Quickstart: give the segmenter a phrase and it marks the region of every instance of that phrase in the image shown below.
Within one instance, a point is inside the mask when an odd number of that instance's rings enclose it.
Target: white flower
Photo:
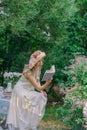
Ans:
[[[17,72],[5,72],[3,76],[5,77],[3,78],[11,78],[11,79],[15,77],[20,77],[21,75],[21,73]]]
[[[7,72],[5,72],[3,76],[4,76],[5,79],[7,76]]]

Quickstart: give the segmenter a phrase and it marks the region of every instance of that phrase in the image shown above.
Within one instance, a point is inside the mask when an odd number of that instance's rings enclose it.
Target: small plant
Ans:
[[[3,76],[4,76],[4,86],[7,86],[8,82],[11,82],[13,87],[14,85],[17,81],[21,75],[21,73],[15,72],[5,72]]]

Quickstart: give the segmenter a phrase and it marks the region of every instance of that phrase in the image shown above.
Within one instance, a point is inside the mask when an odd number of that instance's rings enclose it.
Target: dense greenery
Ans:
[[[76,79],[73,80],[73,75],[71,75],[70,71],[66,70],[66,66],[69,66],[71,63],[71,59],[74,59],[77,53],[81,55],[83,58],[83,53],[86,57],[87,53],[87,46],[86,41],[87,43],[87,36],[86,38],[87,32],[87,0],[43,0],[45,1],[37,0],[15,0],[9,1],[11,0],[4,1],[6,0],[1,0],[0,7],[0,62],[0,84],[3,85],[4,80],[3,75],[6,70],[8,72],[13,71],[18,72],[22,72],[23,66],[28,63],[30,54],[34,51],[38,49],[39,49],[46,52],[47,56],[44,62],[44,65],[42,71],[42,75],[46,69],[49,69],[52,64],[55,64],[56,68],[56,73],[53,80],[54,84],[55,84],[62,87],[60,88],[66,89],[66,87],[68,87],[72,88],[75,84],[78,81],[79,85],[84,86],[82,90],[79,90],[77,96],[79,93],[79,91],[82,91],[81,100],[85,99],[86,93],[86,72],[84,68],[84,75],[81,70],[81,72],[77,71],[79,67],[82,67],[82,64],[78,65],[75,69],[76,74],[75,72]],[[66,97],[64,107],[57,109],[57,114],[60,113],[60,118],[63,117],[67,120],[67,118],[70,114],[71,118],[68,119],[73,123],[67,125],[71,126],[71,128],[75,130],[76,125],[79,124],[83,125],[82,112],[82,107],[77,107],[72,115],[71,107],[76,104],[73,101],[69,98],[74,96],[71,94],[68,99]],[[78,115],[78,113],[81,113],[78,117],[78,120],[76,114]],[[63,72],[66,71],[66,73]]]
[[[72,130],[75,130],[82,129],[82,128],[84,124],[85,118],[83,118],[83,108],[85,101],[86,103],[87,95],[87,72],[86,67],[87,69],[87,58],[83,56],[76,56],[76,58],[71,61],[71,65],[69,67],[65,67],[67,68],[63,71],[67,76],[67,80],[62,86],[65,88],[69,88],[68,92],[67,90],[66,92],[66,96],[64,100],[65,102],[63,106],[58,108],[57,111],[57,117],[58,117],[68,126],[72,128]],[[71,87],[77,88],[72,91],[69,91]]]
[[[66,31],[67,23],[71,21],[73,18],[74,12],[78,11],[77,10],[74,3],[72,1],[68,0],[66,0],[66,2],[63,0],[61,1],[63,2],[56,0],[50,0],[41,2],[40,0],[34,0],[30,1],[26,0],[20,0],[18,1],[14,0],[11,2],[9,2],[9,0],[6,2],[3,0],[2,3],[2,11],[0,17],[1,24],[0,25],[0,36],[1,38],[0,43],[1,49],[0,54],[1,52],[1,58],[3,59],[4,69],[4,70],[11,71],[22,71],[24,63],[27,63],[29,59],[30,54],[35,50],[38,49],[45,50],[49,57],[49,54],[53,51],[53,47],[55,49],[58,44],[59,46],[66,43],[67,35]],[[55,56],[51,55],[53,57],[49,59],[51,60],[51,59]],[[46,64],[47,67],[50,63],[50,60],[49,62],[47,66]],[[20,67],[21,65],[21,69]]]

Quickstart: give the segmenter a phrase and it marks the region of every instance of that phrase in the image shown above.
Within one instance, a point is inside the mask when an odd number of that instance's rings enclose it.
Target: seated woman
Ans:
[[[35,51],[31,56],[29,62],[29,64],[24,67],[23,73],[21,77],[14,87],[12,94],[12,95],[10,103],[8,115],[6,124],[7,123],[8,125],[10,130],[36,130],[43,116],[44,116],[45,108],[47,101],[47,96],[45,92],[43,90],[47,87],[48,87],[51,82],[52,79],[47,80],[45,84],[41,85],[40,82],[40,74],[43,63],[43,58],[47,55],[43,52],[38,50],[39,51]],[[37,90],[39,91],[34,91]]]

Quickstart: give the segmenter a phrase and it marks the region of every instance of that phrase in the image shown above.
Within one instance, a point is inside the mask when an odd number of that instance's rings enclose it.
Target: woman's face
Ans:
[[[42,67],[43,63],[43,60],[39,60],[37,64],[36,63],[36,67]]]

